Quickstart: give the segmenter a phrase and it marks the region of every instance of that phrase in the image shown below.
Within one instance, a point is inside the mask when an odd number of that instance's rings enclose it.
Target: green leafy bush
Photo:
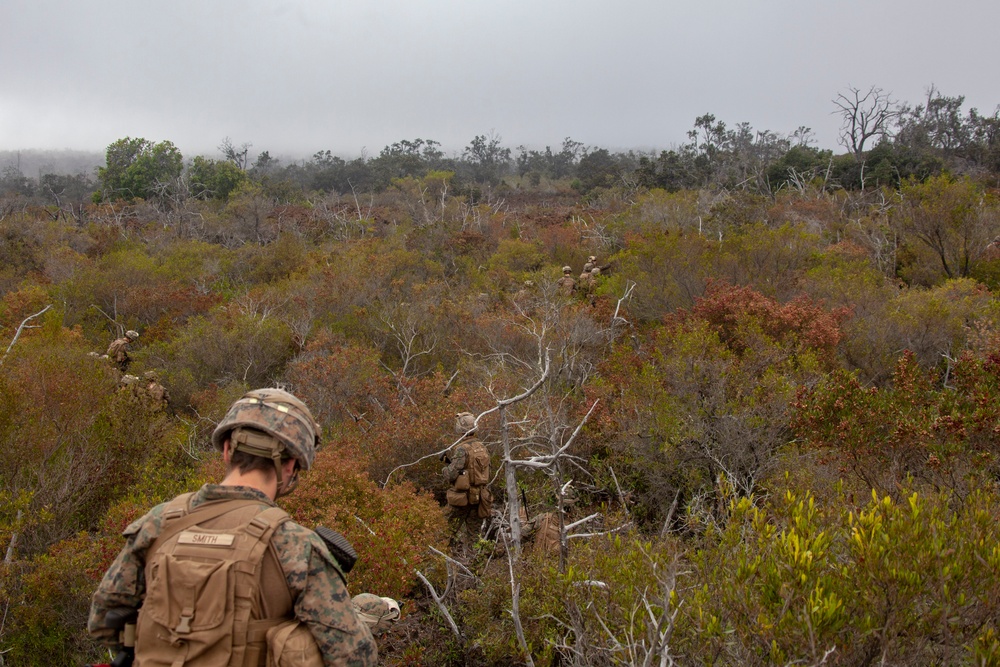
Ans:
[[[904,492],[901,503],[873,491],[870,502],[855,509],[845,496],[823,508],[807,493],[786,491],[762,508],[746,498],[731,501],[728,522],[706,534],[704,545],[692,555],[693,573],[681,581],[692,594],[685,596],[678,631],[684,638],[676,647],[687,655],[713,655],[724,664],[815,663],[830,655],[839,664],[867,664],[880,659],[902,664],[966,664],[980,656],[1000,657],[991,646],[1000,605],[1000,550],[995,515],[1000,501],[994,490],[976,491],[962,500],[945,493]]]

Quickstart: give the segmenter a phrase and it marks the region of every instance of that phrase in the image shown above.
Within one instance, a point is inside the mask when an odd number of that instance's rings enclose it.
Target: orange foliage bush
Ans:
[[[417,493],[412,484],[393,484],[382,489],[364,473],[366,460],[354,449],[327,447],[319,452],[314,467],[304,475],[298,489],[282,503],[295,520],[311,528],[322,525],[338,530],[352,543],[360,557],[349,578],[352,593],[367,592],[398,598],[407,596],[417,581],[415,573],[431,556],[428,546],[443,548],[445,521],[443,511],[431,495]]]
[[[322,424],[333,424],[349,420],[363,421],[367,412],[377,410],[390,402],[392,393],[391,379],[379,365],[378,352],[372,348],[358,343],[336,342],[328,335],[322,335],[315,340],[311,341],[304,352],[289,365],[286,376],[298,395],[310,408],[315,418]]]
[[[709,280],[705,293],[689,311],[680,311],[671,319],[681,324],[694,318],[706,322],[719,334],[721,341],[738,354],[750,347],[756,334],[761,333],[780,343],[793,346],[802,345],[812,349],[830,366],[835,360],[836,350],[841,338],[840,324],[851,312],[843,307],[828,312],[807,296],[801,296],[783,304],[748,287],[735,286],[721,281]]]

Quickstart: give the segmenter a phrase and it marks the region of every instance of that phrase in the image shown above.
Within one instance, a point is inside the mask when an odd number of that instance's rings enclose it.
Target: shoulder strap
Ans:
[[[261,590],[268,593],[268,598],[262,601],[269,612],[278,609],[293,609],[294,602],[277,552],[270,538],[282,523],[292,520],[290,516],[279,508],[271,508],[263,512],[257,517],[268,524],[266,548],[268,552],[262,557],[271,560],[269,564],[262,563],[261,572]],[[280,601],[269,596],[276,594],[282,597]],[[266,614],[267,617],[275,614]]]
[[[271,542],[271,538],[279,526],[285,522],[290,520],[290,516],[282,509],[275,507],[261,512],[254,517],[247,529],[249,533],[258,537],[258,544],[252,549],[251,556],[252,560],[259,563],[270,554],[274,561],[275,568],[261,568],[261,590],[272,594],[278,591],[284,591],[284,600],[291,609],[293,601],[279,560]]]
[[[291,518],[283,509],[271,507],[257,513],[245,527],[245,532],[256,539],[239,552],[240,562],[234,564],[237,586],[252,591],[251,582],[256,581],[257,596],[272,595],[281,590],[289,603],[287,608],[290,612],[292,608],[290,593],[279,563],[273,579],[265,581],[263,561],[271,551],[271,538],[277,527]],[[247,647],[263,639],[268,628],[285,620],[285,617],[254,620],[251,601],[247,598],[238,598],[234,609],[233,638],[233,653],[230,663],[231,667],[242,667]]]

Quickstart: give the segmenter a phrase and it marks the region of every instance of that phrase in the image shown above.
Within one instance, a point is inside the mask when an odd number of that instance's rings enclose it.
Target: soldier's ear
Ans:
[[[230,462],[232,453],[231,450],[231,441],[229,437],[224,440],[222,450],[224,463],[228,465]]]

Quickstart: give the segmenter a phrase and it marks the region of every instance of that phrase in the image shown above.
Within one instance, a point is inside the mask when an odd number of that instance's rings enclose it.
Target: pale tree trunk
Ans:
[[[11,536],[5,556],[4,563],[10,565],[13,561],[14,555],[18,538],[18,532],[14,531]],[[16,517],[15,526],[19,525],[23,517],[23,511],[19,509]]]
[[[38,328],[39,325],[28,325],[27,323],[31,320],[41,315],[51,308],[51,303],[37,313],[29,316],[22,321],[17,330],[11,342],[8,346],[4,354],[0,359],[0,365],[2,365],[4,361],[25,328]]]
[[[518,494],[516,471],[515,466],[511,464],[513,460],[506,411],[506,406],[501,406],[499,410],[503,451],[503,459],[505,463],[505,482],[508,500],[508,517],[510,529],[512,547],[515,561],[519,559],[521,550],[522,529],[520,515],[520,498]]]

